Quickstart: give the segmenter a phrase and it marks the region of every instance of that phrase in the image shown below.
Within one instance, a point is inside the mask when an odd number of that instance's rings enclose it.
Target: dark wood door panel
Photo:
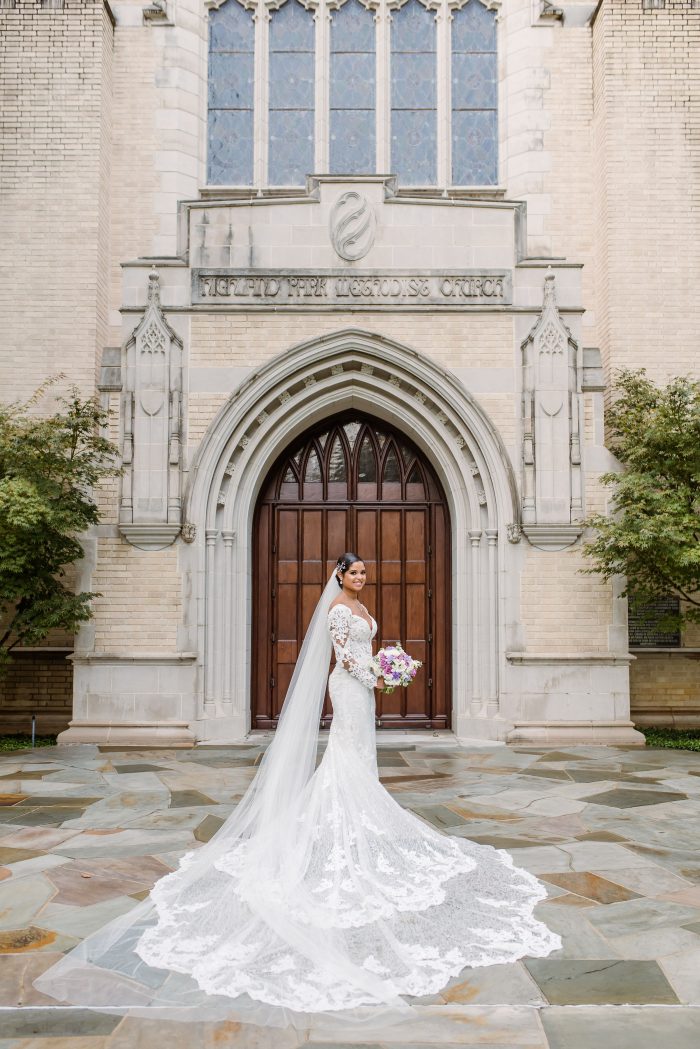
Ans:
[[[449,723],[450,696],[449,579],[449,521],[442,491],[428,461],[404,437],[367,418],[344,416],[324,431],[311,432],[282,457],[267,477],[256,512],[254,533],[253,686],[253,727],[267,728],[275,726],[309,620],[339,553],[352,549],[366,560],[368,580],[362,599],[381,625],[375,647],[398,641],[424,665],[412,687],[377,697],[382,726],[446,727]],[[333,714],[328,696],[322,713],[327,721]]]

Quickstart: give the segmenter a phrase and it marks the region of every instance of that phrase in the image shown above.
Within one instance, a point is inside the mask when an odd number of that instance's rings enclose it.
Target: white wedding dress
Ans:
[[[200,1017],[203,1001],[219,1002],[219,1013],[267,1023],[294,1023],[295,1017],[363,1007],[393,1008],[399,1018],[407,1009],[406,997],[434,994],[464,968],[512,961],[526,955],[543,957],[561,945],[561,939],[533,916],[533,908],[547,893],[534,876],[514,867],[507,852],[442,834],[397,803],[378,780],[375,729],[374,673],[369,666],[376,625],[338,604],[325,614],[337,661],[329,679],[333,718],[324,757],[288,805],[274,835],[243,835],[222,843],[203,865],[201,849],[187,855],[177,870],[156,882],[142,918],[85,949],[77,973],[91,971],[95,1004],[116,1006],[114,976],[119,977],[119,997],[132,1005],[189,1005]],[[36,986],[59,997],[61,981],[42,985],[43,976]],[[76,984],[69,995],[63,981],[63,997],[81,1000]],[[247,1008],[227,1012],[232,999]],[[284,799],[286,787],[275,795],[278,806]]]

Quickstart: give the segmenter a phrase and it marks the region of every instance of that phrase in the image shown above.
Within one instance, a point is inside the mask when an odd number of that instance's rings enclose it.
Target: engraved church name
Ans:
[[[192,274],[192,302],[196,305],[239,305],[248,307],[281,306],[368,306],[372,308],[401,305],[430,307],[441,306],[508,305],[512,303],[512,284],[510,271],[487,271],[411,272],[307,271],[287,272],[260,270],[223,270],[193,269]]]

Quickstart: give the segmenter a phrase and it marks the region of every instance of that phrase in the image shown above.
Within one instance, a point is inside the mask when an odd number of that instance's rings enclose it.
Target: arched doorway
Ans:
[[[398,640],[425,665],[413,685],[377,699],[382,727],[446,728],[450,726],[450,528],[447,503],[433,468],[425,455],[405,435],[384,422],[353,410],[317,425],[298,438],[275,463],[262,486],[254,520],[252,728],[270,728],[275,726],[308,622],[337,556],[345,550],[356,550],[366,561],[369,577],[364,599],[380,624],[378,644]],[[323,719],[332,717],[332,708],[326,696]]]
[[[229,398],[211,424],[192,463],[185,501],[185,527],[192,542],[180,551],[183,573],[192,584],[185,597],[186,630],[196,653],[197,739],[242,739],[251,729],[251,698],[255,661],[252,622],[257,596],[253,567],[255,514],[262,488],[279,457],[313,428],[343,412],[362,412],[399,431],[408,431],[415,446],[433,467],[449,507],[452,599],[447,629],[451,638],[451,726],[458,736],[504,739],[521,708],[519,686],[506,660],[507,638],[518,637],[519,591],[511,582],[520,560],[518,490],[506,447],[485,412],[454,376],[411,348],[374,333],[349,328],[293,346],[250,375]]]

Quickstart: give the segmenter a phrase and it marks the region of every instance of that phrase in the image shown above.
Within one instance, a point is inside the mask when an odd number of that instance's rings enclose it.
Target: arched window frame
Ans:
[[[493,189],[499,186],[502,98],[501,76],[497,83],[496,150],[496,180],[486,185],[459,186],[452,182],[452,52],[451,29],[454,13],[470,4],[477,4],[495,13],[497,32],[497,69],[501,53],[499,12],[503,0],[355,0],[374,14],[376,32],[376,173],[397,174],[400,188],[422,188],[405,181],[400,171],[394,171],[391,161],[391,27],[393,12],[412,2],[418,3],[434,14],[436,24],[437,152],[436,182],[429,187],[433,189]],[[269,134],[269,27],[275,12],[286,4],[298,3],[311,14],[315,28],[314,174],[329,173],[330,99],[330,30],[333,13],[352,0],[205,0],[207,10],[216,10],[228,3],[237,4],[251,12],[255,25],[254,154],[252,189],[293,189],[299,186],[271,187],[268,176]]]

